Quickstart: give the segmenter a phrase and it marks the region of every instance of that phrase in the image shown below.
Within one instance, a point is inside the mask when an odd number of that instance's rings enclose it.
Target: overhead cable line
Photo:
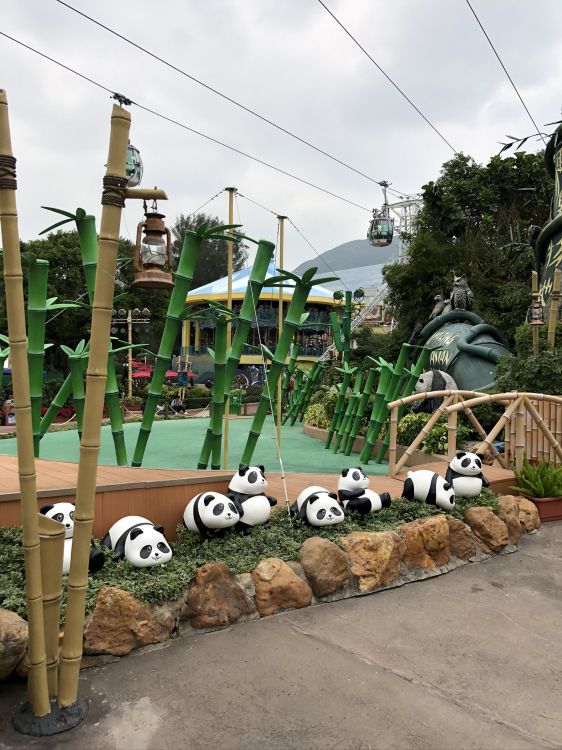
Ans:
[[[147,55],[195,83],[201,86],[234,105],[303,144],[335,162],[376,184],[381,185],[381,182],[373,178],[293,132],[275,122],[189,73],[124,35],[119,32],[71,5],[63,0],[54,0],[56,2],[110,33]]]
[[[299,182],[355,207],[370,213],[371,209],[364,206],[320,186],[237,148],[223,142],[153,109],[138,102],[126,99],[140,109],[229,150]],[[42,52],[1,31],[0,35],[14,42],[30,51],[87,81],[111,94],[113,98],[120,100],[124,98],[121,94],[116,94],[113,90]]]
[[[359,48],[384,76],[389,82],[414,109],[442,140],[446,143],[448,147],[452,149],[455,154],[458,152],[447,139],[427,117],[423,113],[407,95],[375,60],[357,39],[325,4],[322,0],[317,0],[326,11]]]
[[[484,35],[506,75],[522,105],[525,110],[543,143],[546,146],[544,135],[540,130],[523,99],[518,89],[506,68],[496,49],[469,0],[465,0],[468,6]]]

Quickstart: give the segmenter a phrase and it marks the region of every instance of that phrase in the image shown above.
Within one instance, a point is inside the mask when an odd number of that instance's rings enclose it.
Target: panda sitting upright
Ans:
[[[60,502],[60,503],[45,505],[41,507],[40,512],[47,517],[63,524],[65,528],[65,533],[63,563],[62,575],[68,575],[70,568],[71,554],[73,538],[75,505],[67,502]],[[105,558],[102,552],[94,547],[91,542],[89,558],[89,573],[94,573],[100,570],[104,566]]]
[[[265,494],[268,484],[265,478],[265,470],[263,465],[257,466],[248,466],[241,463],[239,469],[232,478],[229,484],[227,495],[232,501],[238,511],[240,518],[236,524],[235,529],[245,534],[249,534],[252,528],[260,525],[268,528],[271,509],[276,503],[276,499]]]
[[[458,450],[455,457],[450,462],[445,477],[446,481],[452,484],[456,497],[477,497],[481,492],[483,487],[488,487],[489,483],[482,473],[482,456],[478,454]]]
[[[360,467],[349,468],[343,469],[338,480],[338,498],[341,505],[346,511],[351,510],[364,514],[378,511],[391,505],[391,500],[388,491],[380,494],[368,489],[369,482],[368,478]]]

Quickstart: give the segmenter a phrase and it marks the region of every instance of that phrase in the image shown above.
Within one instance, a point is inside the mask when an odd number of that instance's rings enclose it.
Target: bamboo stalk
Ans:
[[[447,455],[449,462],[455,457],[457,446],[457,433],[458,413],[452,411],[447,413]],[[457,396],[453,396],[453,404],[459,402]]]
[[[213,405],[211,414],[212,426],[212,450],[211,469],[221,469],[221,454],[222,432],[225,403],[225,396],[224,391],[226,376],[227,338],[227,318],[223,315],[218,315],[216,321],[215,335],[214,368],[215,377],[212,392]]]
[[[340,445],[347,431],[348,425],[353,418],[357,406],[357,402],[363,381],[363,372],[358,371],[356,375],[352,392],[336,435],[332,451],[334,453],[338,453]]]
[[[65,629],[62,647],[59,680],[59,705],[64,708],[77,702],[78,680],[81,658],[89,557],[96,486],[96,477],[100,443],[100,429],[103,411],[107,371],[107,351],[109,342],[121,214],[126,186],[125,165],[131,114],[115,104],[112,109],[111,128],[106,173],[102,198],[102,212],[98,262],[92,311],[90,350],[86,379],[87,383],[82,437],[80,443],[80,456],[77,485],[75,519],[70,570],[68,578],[68,594]]]
[[[555,452],[558,458],[562,463],[562,448],[559,442],[546,426],[540,414],[528,398],[524,395],[524,405],[536,422],[539,429]]]
[[[377,368],[370,368],[362,392],[359,397],[355,415],[352,423],[350,423],[344,448],[344,454],[348,457],[351,453],[367,408],[368,401],[371,395],[378,372]]]
[[[545,456],[544,445],[544,437],[543,433],[539,429],[537,439],[537,460],[540,461],[544,460]],[[538,402],[537,407],[537,411],[540,416],[542,422],[544,420],[544,402]]]
[[[84,368],[87,364],[81,355],[73,355],[68,357],[72,390],[73,401],[76,414],[77,424],[77,428],[80,439],[81,438],[83,425],[83,419],[85,395],[83,374]]]
[[[388,470],[389,476],[392,477],[396,476],[397,441],[398,425],[398,407],[394,407],[390,413],[390,425],[389,429],[390,437],[389,447]]]
[[[506,446],[504,456],[503,458],[501,455],[493,444],[489,446],[493,456],[495,457],[503,468],[508,469],[509,465],[508,438],[511,423],[511,419],[505,430],[505,438],[504,442]],[[467,416],[477,431],[480,437],[484,439],[486,438],[486,433],[482,426],[470,408],[465,406],[464,411]]]
[[[48,261],[39,259],[29,264],[28,277],[28,329],[29,333],[28,350],[28,360],[34,448],[35,456],[39,457],[41,435],[40,431],[41,411],[43,391],[43,371],[45,344],[45,328],[47,305],[47,286],[49,266]]]
[[[5,91],[0,89],[0,219],[4,260],[5,293],[16,418],[16,436],[21,504],[28,626],[29,631],[28,652],[29,663],[28,684],[28,693],[34,716],[41,717],[50,713],[45,644],[39,533],[37,514],[37,498],[32,419],[28,368],[23,283],[15,191],[16,187],[15,160],[12,153],[7,98]]]
[[[266,386],[262,392],[256,413],[253,420],[241,460],[245,465],[250,463],[266,417],[279,378],[282,372],[291,341],[299,325],[300,319],[314,281],[311,278],[306,282],[300,278],[295,284],[292,297],[287,310],[281,335],[278,340],[273,359],[266,380]]]
[[[371,457],[377,437],[383,424],[383,418],[386,395],[389,389],[393,374],[393,369],[390,364],[382,360],[380,375],[370,416],[369,424],[365,438],[363,449],[359,456],[361,463],[368,463]]]
[[[204,237],[188,230],[185,236],[177,268],[174,277],[175,285],[170,297],[166,319],[154,370],[150,384],[142,422],[135,448],[132,465],[138,467],[142,465],[143,458],[152,427],[166,372],[170,365],[180,320],[180,316],[184,308],[186,298],[191,285],[200,248]]]
[[[40,543],[41,571],[42,575],[43,605],[49,695],[53,698],[57,696],[58,687],[59,643],[60,614],[62,595],[62,574],[65,538],[65,529],[63,525],[39,512],[38,519]]]
[[[562,405],[556,405],[555,424],[554,434],[555,438],[559,444],[562,443]]]
[[[255,312],[272,256],[276,245],[266,240],[260,240],[244,296],[240,311],[238,315],[236,328],[228,354],[226,366],[224,394],[226,401],[230,396],[230,392],[243,351],[244,346],[247,341],[252,324],[256,317]],[[211,413],[210,422],[201,451],[198,464],[198,469],[206,469],[211,455],[212,437],[213,433],[211,423],[212,417]]]
[[[422,428],[414,440],[396,463],[395,472],[398,473],[401,469],[413,455],[421,443],[428,435],[440,419],[446,412],[448,407],[451,403],[454,396],[448,396],[443,402],[435,411],[429,420]]]
[[[283,405],[286,405],[288,401],[288,389],[295,369],[297,364],[297,360],[300,350],[300,344],[297,342],[293,342],[292,346],[290,359],[286,369],[282,387],[282,401]],[[287,415],[284,415],[282,422],[285,423]]]
[[[343,378],[340,386],[328,432],[324,447],[329,449],[334,434],[340,425],[343,414],[343,406],[348,389],[352,378],[357,369],[355,368],[343,367],[345,368],[336,368],[338,372],[343,372]]]

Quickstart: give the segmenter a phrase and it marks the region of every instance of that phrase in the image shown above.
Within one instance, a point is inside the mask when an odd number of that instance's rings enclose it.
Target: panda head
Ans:
[[[451,511],[455,504],[455,495],[453,487],[449,482],[444,482],[441,488],[437,490],[436,496],[435,505],[440,508],[446,511]]]
[[[133,528],[129,533],[125,541],[124,552],[125,559],[134,566],[139,568],[155,566],[169,561],[172,557],[172,552],[168,543],[163,534],[164,528],[159,525],[153,526],[148,524]]]
[[[366,489],[369,484],[369,479],[360,467],[356,467],[352,468],[347,468],[342,470],[338,482],[338,490],[345,490],[352,491],[360,489]]]
[[[322,492],[309,497],[306,509],[307,520],[313,526],[324,526],[337,524],[344,520],[344,513],[337,500],[337,496],[333,493]]]
[[[477,476],[481,474],[482,470],[482,456],[478,454],[458,450],[455,457],[451,460],[450,465],[451,470],[458,474],[465,476]]]
[[[229,490],[238,493],[248,495],[258,495],[262,494],[269,484],[265,478],[265,470],[263,465],[255,466],[249,466],[241,463],[239,469],[232,478],[229,484]]]
[[[61,502],[53,505],[45,505],[39,510],[42,514],[50,518],[63,524],[65,528],[65,539],[73,538],[75,505],[73,503]]]
[[[198,501],[198,511],[203,524],[210,529],[221,529],[228,528],[234,525],[241,519],[235,505],[227,496],[216,492],[209,492],[202,494]]]

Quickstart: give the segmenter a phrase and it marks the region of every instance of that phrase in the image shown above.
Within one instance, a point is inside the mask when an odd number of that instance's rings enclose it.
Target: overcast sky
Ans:
[[[75,0],[75,6],[197,77],[378,180],[387,179],[399,190],[414,193],[435,176],[452,152],[396,91],[315,0],[121,0]],[[485,163],[506,133],[521,136],[534,129],[464,0],[325,0],[327,4],[385,70],[457,149]],[[3,0],[0,29],[130,98],[364,206],[381,204],[380,188],[254,118],[154,60],[52,0]],[[100,189],[106,156],[111,103],[106,93],[0,36],[1,86],[8,92],[14,152],[18,159],[18,205],[21,239],[30,240],[53,221],[41,204],[74,210],[78,205],[100,216]],[[157,185],[167,190],[170,201],[161,207],[171,223],[180,212],[190,213],[225,186],[235,185],[241,193],[292,219],[319,252],[364,235],[370,215],[133,107],[131,141],[141,150],[145,169],[144,186]],[[473,0],[473,5],[539,126],[560,118],[562,84],[561,0]],[[239,217],[250,237],[276,239],[276,219],[271,215],[239,197]],[[293,267],[314,253],[289,226],[285,246],[287,267]],[[139,204],[127,207],[121,233],[132,238],[142,214]],[[227,199],[224,193],[206,208],[226,220]]]

